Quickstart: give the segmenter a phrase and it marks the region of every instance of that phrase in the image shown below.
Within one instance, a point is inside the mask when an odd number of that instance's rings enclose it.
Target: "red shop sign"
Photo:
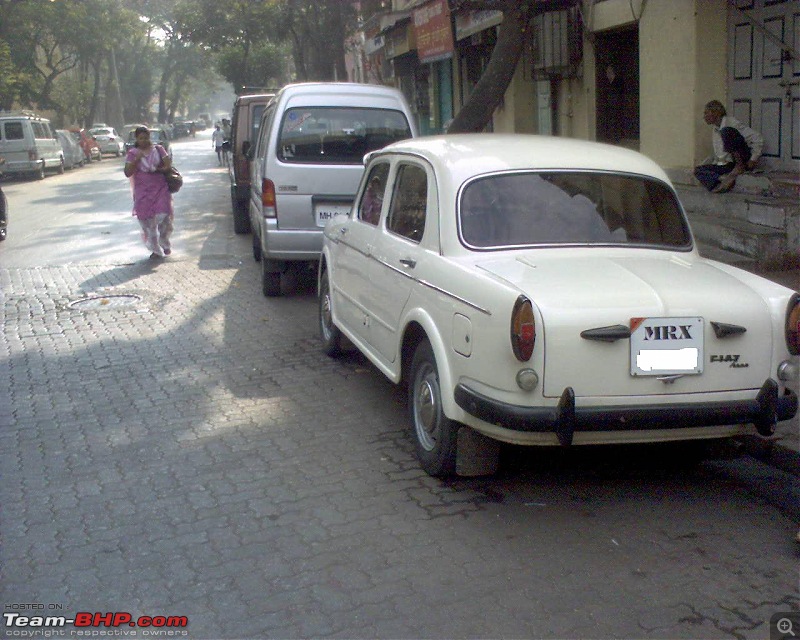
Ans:
[[[428,63],[451,57],[454,48],[450,12],[447,0],[436,0],[414,10],[413,17],[416,38],[418,58],[421,63]]]

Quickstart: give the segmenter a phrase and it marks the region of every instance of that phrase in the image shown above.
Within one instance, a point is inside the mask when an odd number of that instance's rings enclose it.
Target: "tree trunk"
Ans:
[[[525,34],[529,19],[523,5],[504,12],[496,44],[490,60],[479,81],[467,101],[455,117],[448,129],[448,133],[481,132],[490,121],[495,109],[500,103],[512,79],[523,49]]]
[[[471,5],[467,0],[461,4],[462,8],[500,8],[503,13],[503,20],[500,26],[497,41],[488,64],[475,88],[448,128],[448,133],[482,132],[489,123],[495,110],[501,102],[514,74],[525,44],[530,37],[528,31],[531,18],[536,15],[550,11],[565,9],[574,5],[577,0],[507,0],[501,3],[475,3]]]

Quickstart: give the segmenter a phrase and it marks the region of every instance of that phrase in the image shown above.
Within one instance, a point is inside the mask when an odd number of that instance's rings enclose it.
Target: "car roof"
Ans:
[[[327,100],[334,99],[338,96],[347,96],[348,100],[355,96],[373,97],[378,96],[395,96],[402,95],[398,89],[381,85],[358,83],[336,82],[310,82],[308,83],[297,83],[284,86],[276,95],[276,99],[286,96],[294,97],[307,95],[312,96],[325,96]],[[330,104],[335,107],[335,101]]]
[[[235,104],[241,105],[246,104],[253,102],[268,102],[277,94],[271,93],[265,94],[250,94],[237,97]]]
[[[373,157],[388,153],[409,153],[424,158],[436,168],[452,174],[454,185],[460,184],[470,177],[491,172],[528,169],[581,170],[609,171],[644,175],[670,183],[666,173],[653,161],[639,152],[616,146],[594,142],[562,137],[521,134],[502,134],[479,133],[475,134],[452,134],[409,139],[393,143],[374,153]]]

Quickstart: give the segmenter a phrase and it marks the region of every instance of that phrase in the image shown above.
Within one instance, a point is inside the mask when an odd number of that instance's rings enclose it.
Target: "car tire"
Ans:
[[[234,225],[234,230],[236,234],[246,234],[251,232],[248,208],[247,207],[248,203],[234,199],[232,202]]]
[[[446,477],[454,475],[456,470],[457,437],[460,424],[447,418],[443,410],[440,384],[437,365],[430,343],[425,339],[417,347],[412,360],[410,382],[408,389],[408,408],[414,432],[416,453],[420,464],[424,471],[434,477]]]
[[[262,251],[261,246],[260,239],[256,233],[252,233],[252,243],[253,257],[256,262],[260,262],[262,259]]]
[[[323,343],[323,352],[330,357],[334,357],[339,356],[342,352],[341,341],[342,343],[342,335],[340,331],[333,322],[331,310],[332,306],[329,278],[327,271],[323,271],[321,280],[318,300],[319,308],[319,322],[320,332]]]
[[[281,295],[281,272],[268,271],[268,265],[269,261],[264,259],[262,255],[261,263],[262,281],[262,292],[265,297],[276,297]]]

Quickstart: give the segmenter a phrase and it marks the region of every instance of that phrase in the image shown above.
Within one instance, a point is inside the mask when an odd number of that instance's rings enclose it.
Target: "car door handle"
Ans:
[[[341,235],[345,235],[347,232],[347,227],[340,227],[339,231]]]
[[[416,261],[411,259],[406,258],[404,259],[400,259],[399,261],[402,266],[413,269],[416,265]]]

